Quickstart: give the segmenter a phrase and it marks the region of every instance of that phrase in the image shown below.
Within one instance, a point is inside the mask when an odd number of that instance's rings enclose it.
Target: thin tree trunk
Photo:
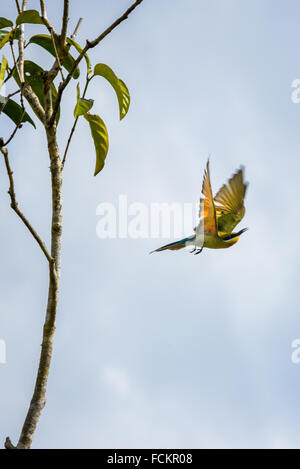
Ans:
[[[30,448],[35,430],[42,410],[46,401],[46,388],[52,354],[52,350],[55,330],[55,323],[58,299],[60,278],[61,240],[62,236],[62,181],[61,164],[56,136],[56,127],[54,125],[46,129],[50,162],[52,191],[52,215],[51,238],[51,255],[54,261],[49,263],[49,282],[48,301],[45,321],[43,331],[43,338],[40,359],[34,392],[18,443],[17,448],[22,449],[26,449]]]
[[[61,68],[60,64],[61,60],[58,54],[50,71],[43,74],[44,86],[45,106],[42,106],[40,100],[28,83],[24,83],[24,27],[22,23],[19,28],[20,32],[19,43],[19,57],[17,62],[12,51],[16,68],[18,72],[21,85],[21,101],[23,110],[23,96],[27,99],[43,124],[46,131],[50,161],[52,193],[51,255],[37,233],[18,207],[14,189],[13,173],[10,166],[7,149],[0,147],[3,154],[10,183],[9,193],[11,200],[11,206],[22,220],[38,243],[47,258],[49,265],[49,285],[46,315],[43,331],[43,337],[39,364],[34,391],[17,446],[13,445],[9,437],[6,438],[5,447],[9,449],[30,449],[36,427],[41,413],[46,401],[46,389],[52,355],[59,290],[62,228],[62,171],[65,160],[66,152],[61,163],[57,142],[56,129],[56,119],[64,90],[70,81],[76,68],[83,58],[88,50],[96,46],[121,23],[127,19],[129,15],[143,0],[136,0],[117,20],[93,41],[87,41],[86,45],[75,61],[66,78],[60,83],[54,105],[52,104],[51,84]],[[64,9],[60,39],[60,49],[64,46],[67,32],[69,5],[69,0],[64,0]],[[44,0],[40,0],[42,19],[51,35],[57,35],[47,18]],[[27,0],[23,0],[21,9],[18,0],[16,0],[18,13],[26,10]],[[77,32],[80,22],[79,21],[72,36],[72,39]],[[15,130],[8,142],[12,139],[16,132]]]

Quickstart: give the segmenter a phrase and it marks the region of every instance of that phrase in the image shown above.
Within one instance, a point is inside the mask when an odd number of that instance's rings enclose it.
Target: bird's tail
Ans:
[[[250,228],[244,228],[239,231],[239,232],[227,234],[228,235],[223,236],[223,240],[227,241],[235,238],[240,236],[243,233],[249,229]]]
[[[189,236],[191,237],[184,238],[180,240],[163,246],[157,249],[150,252],[150,254],[154,252],[159,252],[165,250],[177,250],[181,249],[185,247],[187,242],[192,240],[196,236]]]

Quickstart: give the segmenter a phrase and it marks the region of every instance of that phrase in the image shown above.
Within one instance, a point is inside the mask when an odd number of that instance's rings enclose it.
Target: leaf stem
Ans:
[[[73,135],[76,128],[79,117],[80,116],[77,116],[74,121],[67,143],[63,157],[62,164],[62,168],[63,170],[66,159],[68,151]],[[89,83],[93,76],[89,77],[88,73],[87,72],[86,78],[86,82],[84,90],[82,97],[83,98],[85,97],[86,93]]]
[[[17,0],[15,0],[16,5],[18,13],[19,15],[21,13],[20,4],[19,6],[19,1]]]
[[[61,74],[62,80],[64,80],[64,77],[60,60],[56,45],[53,30],[51,30],[51,36],[54,49],[58,66]]]

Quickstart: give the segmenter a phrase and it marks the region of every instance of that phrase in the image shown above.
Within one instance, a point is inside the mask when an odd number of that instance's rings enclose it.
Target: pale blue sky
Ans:
[[[85,122],[80,122],[64,172],[64,223],[61,294],[57,322],[57,334],[45,408],[34,441],[33,448],[120,448],[157,447],[234,448],[299,448],[300,366],[291,362],[291,341],[300,337],[299,242],[300,105],[291,103],[291,81],[300,77],[299,36],[300,5],[298,1],[260,0],[144,0],[141,6],[90,55],[92,63],[105,62],[127,83],[133,103],[124,121],[119,122],[117,100],[111,87],[100,78],[92,83],[88,97],[95,98],[94,110],[104,118],[110,135],[110,148],[105,169],[94,179],[94,153]],[[1,258],[0,271],[1,293],[0,338],[7,342],[7,364],[1,365],[0,434],[2,442],[7,434],[16,442],[32,392],[40,347],[47,292],[47,266],[39,250],[9,206],[7,177],[2,163],[0,168]],[[246,217],[241,226],[250,226],[237,245],[225,251],[205,250],[196,258],[185,251],[147,254],[166,240],[99,240],[96,236],[96,208],[102,201],[115,202],[122,193],[132,202],[196,202],[199,198],[204,165],[210,152],[213,189],[218,189],[240,164],[245,165],[249,188],[246,199]],[[48,163],[43,132],[39,123],[36,131],[26,124],[9,148],[20,205],[48,242],[50,200]],[[71,7],[71,30],[80,16],[85,17],[77,40],[93,39],[131,4],[126,0],[72,2]],[[59,135],[63,148],[70,128],[76,92],[74,83],[65,97]],[[50,20],[57,26],[62,1],[51,0],[48,10]],[[1,16],[14,18],[14,0],[1,3]],[[49,65],[47,55],[32,45],[30,58]],[[8,135],[12,124],[3,116],[1,135]],[[29,0],[29,6],[37,9],[39,2]],[[40,31],[39,26],[31,26],[28,32]]]

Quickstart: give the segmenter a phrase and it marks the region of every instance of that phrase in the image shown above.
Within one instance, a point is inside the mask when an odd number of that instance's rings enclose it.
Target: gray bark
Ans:
[[[61,243],[62,233],[62,179],[61,164],[56,136],[56,129],[53,125],[51,128],[46,128],[46,132],[50,159],[50,163],[52,190],[52,213],[51,236],[51,255],[53,260],[49,264],[49,281],[48,300],[46,313],[46,317],[43,330],[43,338],[39,366],[33,395],[17,446],[20,449],[26,449],[30,448],[35,430],[42,410],[46,401],[46,390],[49,371],[50,367],[55,329],[55,324],[59,290],[60,276]]]

